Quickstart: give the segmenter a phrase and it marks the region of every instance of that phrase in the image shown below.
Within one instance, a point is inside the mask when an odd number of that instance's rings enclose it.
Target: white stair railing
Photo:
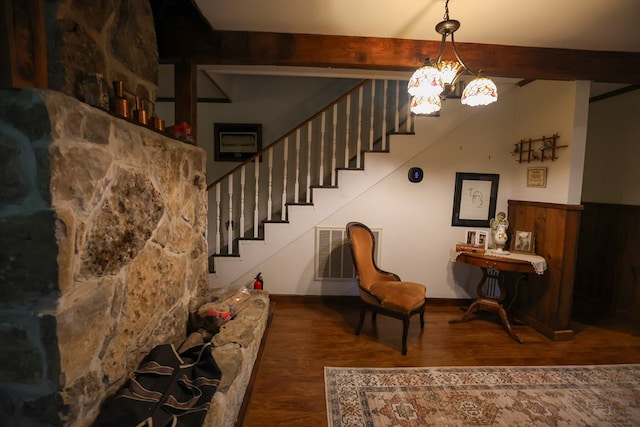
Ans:
[[[210,219],[208,235],[210,254],[221,256],[238,255],[238,239],[254,239],[263,237],[262,222],[287,222],[287,204],[312,204],[311,187],[336,186],[336,167],[348,167],[362,168],[365,160],[362,156],[363,151],[388,151],[387,134],[414,131],[410,110],[410,100],[406,92],[406,81],[367,80],[279,139],[252,158],[209,186],[209,203],[216,215]],[[223,197],[223,189],[228,191]]]

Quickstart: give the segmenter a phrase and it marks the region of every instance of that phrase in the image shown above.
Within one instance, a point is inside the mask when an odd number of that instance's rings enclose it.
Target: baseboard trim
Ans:
[[[343,301],[356,302],[360,301],[360,296],[324,295],[304,295],[282,294],[269,294],[270,300],[275,302],[279,301],[283,302],[302,303],[329,301]],[[427,306],[468,306],[476,299],[470,298],[427,298]]]

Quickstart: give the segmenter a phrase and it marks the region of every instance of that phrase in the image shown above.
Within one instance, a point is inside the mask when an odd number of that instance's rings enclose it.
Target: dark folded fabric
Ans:
[[[155,347],[142,361],[139,368],[133,372],[125,385],[99,415],[93,426],[97,427],[116,426],[122,427],[131,426],[201,426],[205,418],[211,400],[220,382],[221,372],[211,353],[211,342],[189,348],[178,354],[173,346],[168,344]]]

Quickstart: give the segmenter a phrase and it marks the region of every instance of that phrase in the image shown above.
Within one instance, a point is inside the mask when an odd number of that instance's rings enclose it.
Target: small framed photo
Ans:
[[[512,236],[511,245],[511,251],[515,252],[524,253],[529,253],[533,254],[535,252],[534,243],[534,236],[532,231],[522,230],[516,230]]]
[[[527,170],[527,187],[546,188],[547,174],[547,167],[529,167]]]
[[[465,243],[471,245],[475,245],[477,240],[477,230],[466,230],[466,236]]]
[[[478,231],[476,234],[476,245],[481,246],[485,249],[489,248],[488,247],[488,233],[485,231]]]
[[[486,249],[488,242],[488,235],[486,231],[476,230],[466,230],[466,234],[465,243],[469,245],[481,246]]]

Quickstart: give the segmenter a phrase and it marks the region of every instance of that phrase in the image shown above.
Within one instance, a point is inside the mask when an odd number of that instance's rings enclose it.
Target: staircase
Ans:
[[[418,153],[420,148],[410,144],[402,144],[402,135],[413,135],[413,124],[405,81],[366,80],[223,177],[208,186],[209,228],[208,232],[210,285],[214,287],[225,286],[240,278],[384,178]],[[393,155],[389,155],[390,145],[394,145]]]

